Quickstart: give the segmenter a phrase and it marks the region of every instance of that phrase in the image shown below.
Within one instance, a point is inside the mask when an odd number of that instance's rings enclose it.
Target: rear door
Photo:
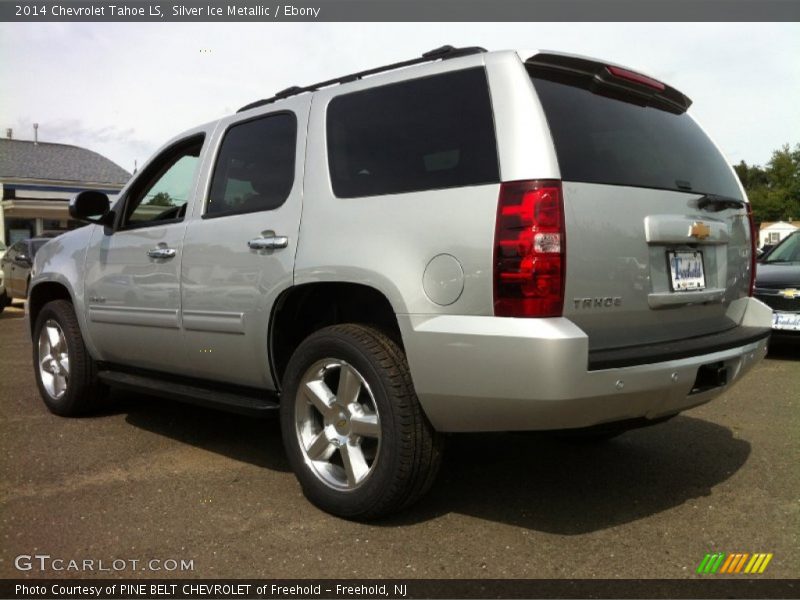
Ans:
[[[213,139],[213,164],[208,166],[202,199],[187,229],[181,277],[182,323],[185,330],[185,346],[195,377],[255,387],[274,388],[269,366],[268,333],[272,306],[280,294],[293,284],[293,273],[302,206],[305,139],[311,96],[307,94],[285,100],[254,116],[252,111],[223,119]]]
[[[528,70],[546,115],[558,158],[564,193],[567,256],[564,314],[589,334],[590,350],[663,342],[711,334],[735,327],[740,316],[731,306],[732,302],[749,294],[751,259],[750,232],[744,195],[731,167],[696,122],[685,111],[690,101],[674,89],[626,70],[610,70],[599,63],[541,56],[528,60]]]

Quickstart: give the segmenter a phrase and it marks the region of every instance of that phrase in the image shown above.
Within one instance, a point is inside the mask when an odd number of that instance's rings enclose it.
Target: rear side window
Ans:
[[[222,141],[211,185],[205,217],[271,210],[283,205],[289,195],[294,183],[296,136],[296,119],[292,113],[279,113],[240,123],[230,127]]]
[[[330,102],[327,113],[327,132],[329,167],[335,196],[346,198],[448,188],[498,182],[499,174],[494,128],[486,74],[484,68],[472,68],[388,85],[336,97]]]
[[[534,76],[533,82],[547,117],[557,153],[562,179],[568,181],[599,183],[694,192],[741,198],[741,193],[732,172],[721,155],[698,125],[686,113],[676,114],[599,95],[582,88]]]

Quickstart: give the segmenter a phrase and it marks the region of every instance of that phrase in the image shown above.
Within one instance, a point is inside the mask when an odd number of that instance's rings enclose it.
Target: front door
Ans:
[[[85,294],[89,332],[102,360],[137,367],[177,373],[184,366],[180,325],[180,270],[186,211],[192,200],[196,187],[197,169],[204,136],[201,132],[173,144],[149,163],[116,205],[116,219],[113,232],[97,227],[92,237],[86,263]]]

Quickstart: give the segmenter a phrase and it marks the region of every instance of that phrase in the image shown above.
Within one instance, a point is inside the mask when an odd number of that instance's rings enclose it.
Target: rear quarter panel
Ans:
[[[323,281],[345,281],[368,285],[383,293],[399,315],[430,314],[492,315],[493,311],[492,269],[494,232],[499,184],[353,198],[336,198],[329,177],[326,132],[327,105],[338,95],[390,83],[485,64],[494,114],[501,181],[530,178],[558,178],[558,171],[552,145],[541,108],[518,55],[512,51],[467,57],[423,65],[316,92],[312,102],[307,149],[303,213],[295,269],[295,284]],[[423,276],[430,261],[443,253],[457,258],[463,272],[463,290],[455,301],[446,305],[437,304],[429,298],[423,285]]]

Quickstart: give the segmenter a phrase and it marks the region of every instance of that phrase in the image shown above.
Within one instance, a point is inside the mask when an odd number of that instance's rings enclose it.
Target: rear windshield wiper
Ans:
[[[740,209],[745,207],[745,203],[743,200],[722,196],[710,194],[707,194],[698,199],[697,205],[700,210],[709,210],[713,212],[716,212],[727,209]]]

